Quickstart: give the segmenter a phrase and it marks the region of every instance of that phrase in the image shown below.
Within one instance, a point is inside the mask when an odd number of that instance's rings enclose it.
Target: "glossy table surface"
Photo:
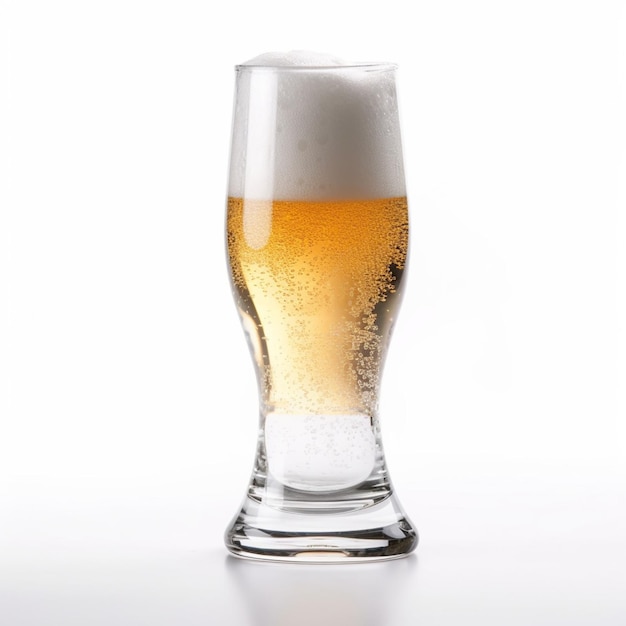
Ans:
[[[265,564],[230,558],[221,544],[221,534],[228,520],[227,507],[233,506],[232,494],[222,493],[210,497],[199,485],[165,484],[119,485],[115,491],[96,486],[55,487],[32,482],[6,496],[0,547],[0,613],[3,623],[27,626],[43,624],[84,625],[200,625],[275,626],[301,624],[389,626],[414,624],[549,625],[618,625],[626,622],[625,566],[626,546],[623,530],[626,522],[623,482],[619,474],[606,469],[587,475],[554,471],[540,479],[506,466],[475,467],[402,485],[401,498],[422,532],[419,547],[411,557],[383,563],[344,565]]]

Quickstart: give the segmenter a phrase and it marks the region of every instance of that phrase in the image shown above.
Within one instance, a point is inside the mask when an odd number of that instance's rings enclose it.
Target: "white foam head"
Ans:
[[[238,67],[229,188],[230,196],[262,200],[282,199],[373,198],[406,195],[394,74],[395,66],[388,64],[351,64],[326,54],[295,51],[288,53],[269,53],[258,56]]]
[[[272,52],[264,53],[245,62],[241,65],[248,66],[279,67],[329,67],[350,65],[346,61],[330,54],[299,50],[295,50],[288,52]]]

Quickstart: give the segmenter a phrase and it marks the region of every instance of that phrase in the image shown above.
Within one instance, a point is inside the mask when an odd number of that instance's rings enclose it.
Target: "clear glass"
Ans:
[[[342,562],[398,558],[411,552],[417,544],[417,533],[395,496],[384,459],[378,413],[378,400],[382,371],[390,336],[401,303],[408,250],[408,215],[395,84],[395,67],[389,63],[330,67],[237,67],[227,215],[227,250],[233,293],[257,372],[260,414],[256,459],[246,496],[225,537],[227,547],[236,556],[272,560]]]

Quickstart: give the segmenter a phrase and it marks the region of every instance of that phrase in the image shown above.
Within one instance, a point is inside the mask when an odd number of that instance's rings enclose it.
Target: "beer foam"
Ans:
[[[229,196],[259,200],[317,200],[343,198],[376,198],[405,196],[405,184],[395,82],[394,66],[389,64],[351,64],[331,55],[300,51],[286,53],[272,52],[255,57],[238,67],[229,186]]]
[[[264,431],[268,471],[276,480],[289,487],[314,491],[322,491],[348,488],[365,481],[375,467],[376,455],[376,444],[370,416],[362,414],[340,415],[304,415],[269,413],[266,417]]]
[[[289,52],[272,52],[264,53],[245,62],[241,65],[248,66],[283,67],[295,66],[304,67],[323,67],[348,65],[348,63],[344,60],[329,54],[300,50],[294,50]]]

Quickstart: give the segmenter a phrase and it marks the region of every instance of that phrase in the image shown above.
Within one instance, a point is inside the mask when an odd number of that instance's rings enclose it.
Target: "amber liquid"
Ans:
[[[343,201],[256,201],[229,197],[227,219],[227,243],[234,295],[255,358],[264,412],[307,415],[376,414],[381,371],[390,334],[399,306],[408,245],[408,213],[406,197]]]

